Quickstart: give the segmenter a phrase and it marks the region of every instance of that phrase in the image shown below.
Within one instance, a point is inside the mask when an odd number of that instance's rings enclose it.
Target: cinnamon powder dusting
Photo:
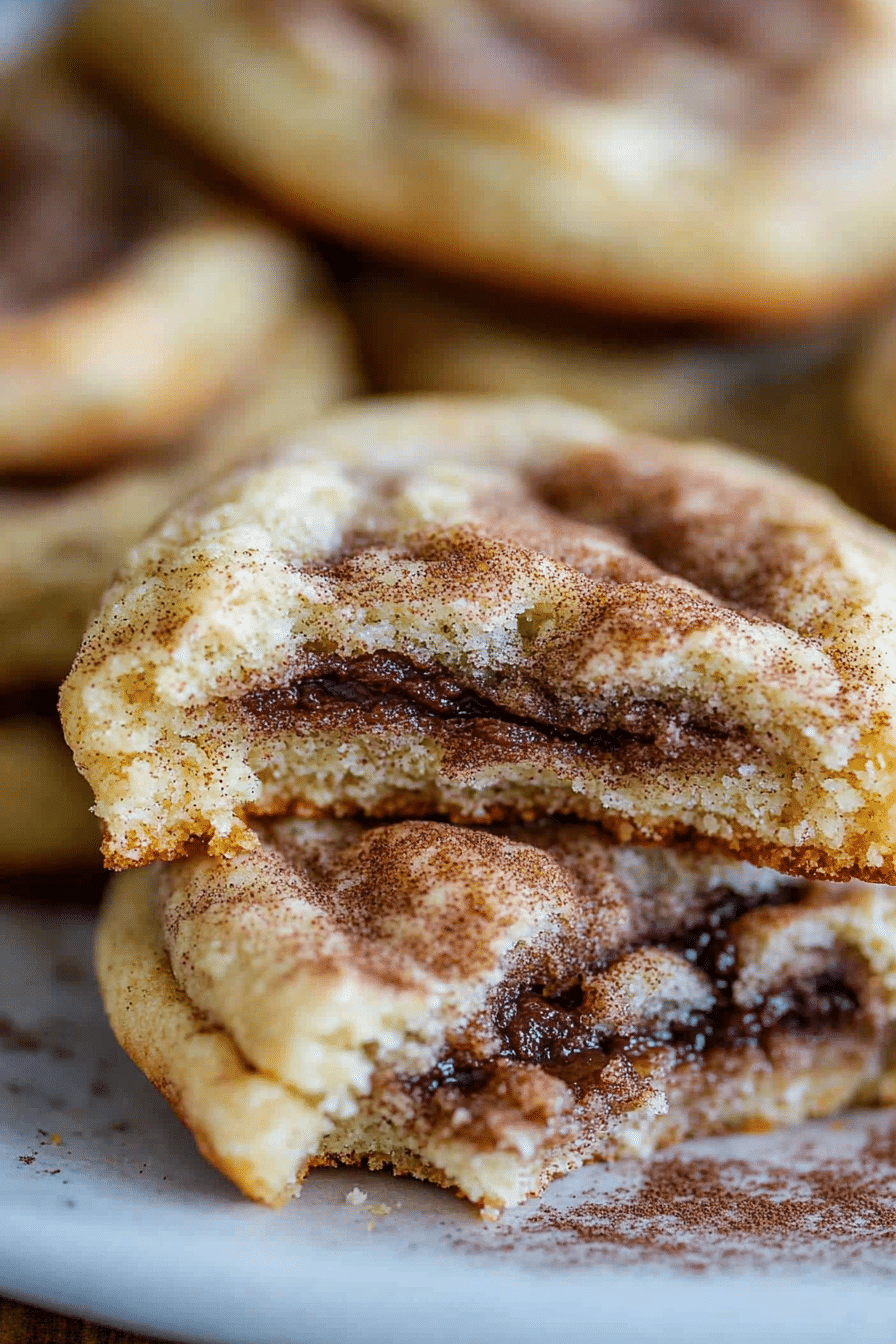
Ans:
[[[625,1171],[562,1202],[547,1197],[520,1219],[505,1218],[485,1230],[477,1245],[464,1238],[464,1250],[501,1251],[565,1265],[580,1264],[677,1270],[690,1272],[768,1270],[859,1271],[879,1277],[896,1277],[896,1120],[858,1133],[842,1133],[843,1124],[823,1125],[809,1138],[777,1135],[774,1160],[761,1155],[769,1140],[764,1135],[748,1158],[716,1156],[731,1140],[714,1141],[656,1158],[643,1166],[624,1164]]]

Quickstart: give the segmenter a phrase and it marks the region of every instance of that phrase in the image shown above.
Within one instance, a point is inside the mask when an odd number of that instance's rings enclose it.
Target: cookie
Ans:
[[[0,233],[0,472],[77,472],[136,451],[163,449],[232,392],[269,353],[308,286],[304,255],[284,230],[204,189],[162,148],[48,66],[25,66],[0,85],[0,160],[4,204]]]
[[[78,47],[92,67],[280,206],[346,240],[463,276],[477,277],[594,308],[659,316],[782,324],[847,309],[886,287],[896,271],[896,189],[887,154],[896,118],[891,93],[896,62],[896,16],[888,0],[867,0],[852,6],[813,0],[783,0],[770,12],[716,0],[665,5],[584,5],[573,0],[293,0],[91,0],[78,29]]]
[[[582,1162],[648,1153],[678,1139],[741,1128],[768,1128],[894,1094],[888,1052],[896,1016],[896,893],[890,888],[800,881],[693,851],[610,845],[589,825],[565,823],[487,831],[421,821],[374,825],[289,819],[258,825],[259,849],[230,860],[195,858],[115,878],[99,925],[95,963],[105,1005],[118,1040],[192,1129],[202,1153],[251,1197],[276,1206],[296,1191],[309,1166],[336,1161],[394,1168],[448,1186],[488,1209],[515,1205]]]
[[[896,413],[893,408],[896,391],[896,312],[890,312],[878,318],[869,330],[854,359],[851,382],[851,406],[857,430],[856,437],[864,463],[878,493],[879,508],[888,522],[896,522]]]
[[[357,371],[344,319],[309,269],[307,288],[275,342],[268,344],[264,366],[187,436],[149,464],[112,470],[85,480],[0,483],[0,758],[7,793],[0,811],[0,873],[37,873],[99,866],[99,830],[90,812],[91,792],[77,772],[61,734],[55,710],[58,684],[69,668],[91,614],[126,550],[182,495],[260,442],[289,433],[356,387]],[[43,689],[46,712],[35,714],[30,703]]]
[[[594,407],[622,426],[676,437],[716,439],[776,460],[836,490],[849,503],[866,511],[877,503],[855,466],[855,448],[847,388],[856,335],[855,323],[842,323],[792,337],[765,338],[688,332],[675,328],[612,323],[543,305],[515,302],[483,290],[441,284],[404,274],[381,271],[362,274],[348,293],[365,361],[376,387],[382,391],[555,396]]]
[[[0,485],[0,688],[34,680],[58,684],[69,669],[90,616],[124,554],[179,497],[259,443],[289,435],[316,414],[356,389],[357,376],[351,344],[343,319],[329,298],[314,286],[296,306],[289,325],[269,349],[263,368],[211,417],[205,416],[193,433],[151,464],[114,470],[86,480],[58,484]]]
[[[202,490],[131,551],[88,631],[59,701],[66,738],[95,793],[108,865],[120,868],[184,854],[201,841],[216,855],[254,847],[250,815],[438,816],[472,823],[566,813],[600,822],[619,838],[664,842],[691,836],[749,861],[811,876],[896,879],[892,802],[896,789],[893,661],[896,542],[815,486],[719,447],[675,445],[620,432],[584,409],[553,402],[419,399],[349,408],[313,425],[283,450]]]
[[[3,796],[0,805],[0,877],[23,873],[77,872],[101,868],[99,827],[91,812],[91,792],[75,769],[55,717],[27,712],[15,714],[5,702],[0,720],[0,777],[3,781]]]

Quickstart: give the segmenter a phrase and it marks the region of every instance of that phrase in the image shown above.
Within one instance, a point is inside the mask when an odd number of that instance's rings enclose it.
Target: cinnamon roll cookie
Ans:
[[[278,204],[346,239],[459,274],[477,276],[594,307],[661,316],[781,323],[846,309],[885,286],[896,272],[896,177],[890,157],[896,125],[896,12],[890,0],[787,0],[759,8],[717,0],[594,5],[572,0],[181,0],[91,0],[75,40],[91,65]]]
[[[302,253],[285,232],[207,192],[145,136],[49,67],[26,66],[0,81],[0,172],[4,205],[0,222],[0,472],[41,473],[78,472],[132,452],[164,448],[235,390],[287,326],[305,287]]]
[[[717,439],[777,461],[829,486],[856,508],[872,505],[866,482],[855,466],[855,448],[847,388],[857,334],[855,323],[831,324],[792,337],[762,338],[615,323],[507,298],[469,287],[442,285],[404,273],[371,270],[355,281],[348,296],[366,364],[376,386],[383,391],[555,396],[592,406],[623,426],[676,437]]]
[[[504,829],[471,829],[421,821],[374,825],[287,819],[256,826],[257,850],[230,860],[194,858],[115,878],[99,926],[95,963],[107,1012],[118,1039],[194,1133],[202,1153],[252,1198],[277,1205],[296,1192],[309,1166],[339,1162],[386,1166],[454,1188],[486,1209],[518,1204],[558,1175],[591,1160],[643,1154],[677,1139],[740,1128],[767,1128],[895,1094],[892,1054],[896,1016],[896,893],[890,888],[800,881],[684,848],[676,850],[607,844],[590,825],[568,823]]]
[[[94,790],[108,864],[123,867],[184,854],[201,841],[216,855],[255,847],[250,815],[437,815],[473,823],[565,813],[600,822],[620,839],[698,838],[725,852],[796,874],[896,880],[893,810],[896,793],[896,542],[807,482],[717,447],[683,447],[619,432],[585,409],[553,402],[421,399],[350,408],[316,424],[282,451],[199,492],[130,553],[87,633],[60,700],[67,740]]]

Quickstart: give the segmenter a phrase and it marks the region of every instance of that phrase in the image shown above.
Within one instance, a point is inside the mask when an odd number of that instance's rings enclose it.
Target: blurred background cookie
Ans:
[[[18,66],[11,55],[0,75],[0,170],[5,190],[0,222],[0,779],[0,874],[99,868],[99,831],[89,812],[89,795],[64,746],[56,715],[56,690],[73,657],[90,614],[127,549],[181,493],[266,437],[286,434],[357,387],[352,339],[320,263],[289,231],[200,177],[162,143],[71,77],[58,54],[30,53]]]
[[[856,336],[856,322],[832,324],[787,337],[736,336],[677,327],[613,323],[543,305],[513,300],[482,289],[449,285],[408,273],[368,269],[352,282],[348,301],[373,386],[388,392],[444,392],[558,396],[595,407],[624,427],[672,436],[719,439],[783,463],[831,487],[858,508],[868,503],[865,482],[854,466],[853,437],[845,391],[845,373]]]
[[[0,144],[3,154],[4,208],[0,225],[0,468],[10,471],[77,471],[125,453],[165,447],[237,387],[290,320],[304,288],[303,258],[288,235],[202,186],[159,146],[57,72],[31,65],[6,78],[0,89]]]
[[[0,485],[0,774],[4,781],[4,818],[0,822],[0,872],[22,866],[30,852],[32,864],[42,867],[50,854],[65,851],[66,826],[51,843],[52,819],[43,816],[26,825],[17,823],[33,812],[32,802],[44,796],[66,795],[65,814],[81,806],[93,833],[93,853],[98,856],[98,834],[86,811],[89,795],[76,771],[56,726],[55,689],[70,665],[89,617],[125,552],[182,493],[253,446],[296,428],[324,407],[348,394],[357,385],[350,344],[342,319],[331,301],[312,290],[305,313],[300,306],[265,367],[242,393],[151,464],[121,468],[76,481]],[[42,714],[30,707],[24,719],[16,696],[32,701],[35,685],[47,691],[40,699]],[[80,841],[70,858],[81,860],[85,847]],[[28,740],[37,744],[33,752],[23,749]]]
[[[866,469],[876,489],[877,509],[888,522],[896,524],[896,309],[882,318],[869,329],[856,354],[852,372],[851,399],[856,428],[856,436]]]
[[[348,394],[356,385],[350,346],[338,312],[321,298],[310,298],[308,314],[299,314],[253,385],[210,420],[204,419],[188,439],[171,446],[165,460],[107,472],[74,482],[0,486],[0,689],[32,681],[58,684],[70,666],[89,617],[125,552],[182,493],[250,448],[290,433],[319,411]]]
[[[42,696],[20,696],[17,705],[13,699],[0,698],[0,776],[3,780],[3,795],[0,810],[0,872],[5,876],[61,871],[71,873],[98,868],[99,827],[90,812],[91,794],[88,786],[73,767],[69,752],[53,720],[55,697],[52,691]]]
[[[852,5],[790,0],[759,9],[725,0],[600,5],[571,0],[252,0],[90,0],[75,41],[93,67],[279,206],[351,243],[605,311],[774,324],[847,310],[884,288],[896,273],[896,177],[890,156],[896,128],[896,12],[889,0],[862,0]]]

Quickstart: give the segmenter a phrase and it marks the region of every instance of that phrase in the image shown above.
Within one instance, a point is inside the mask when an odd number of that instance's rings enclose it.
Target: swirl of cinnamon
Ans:
[[[305,283],[303,257],[291,238],[272,225],[200,188],[157,146],[54,69],[30,65],[6,79],[0,99],[0,470],[32,473],[81,471],[126,455],[164,448],[188,431],[236,387],[290,320]]]

